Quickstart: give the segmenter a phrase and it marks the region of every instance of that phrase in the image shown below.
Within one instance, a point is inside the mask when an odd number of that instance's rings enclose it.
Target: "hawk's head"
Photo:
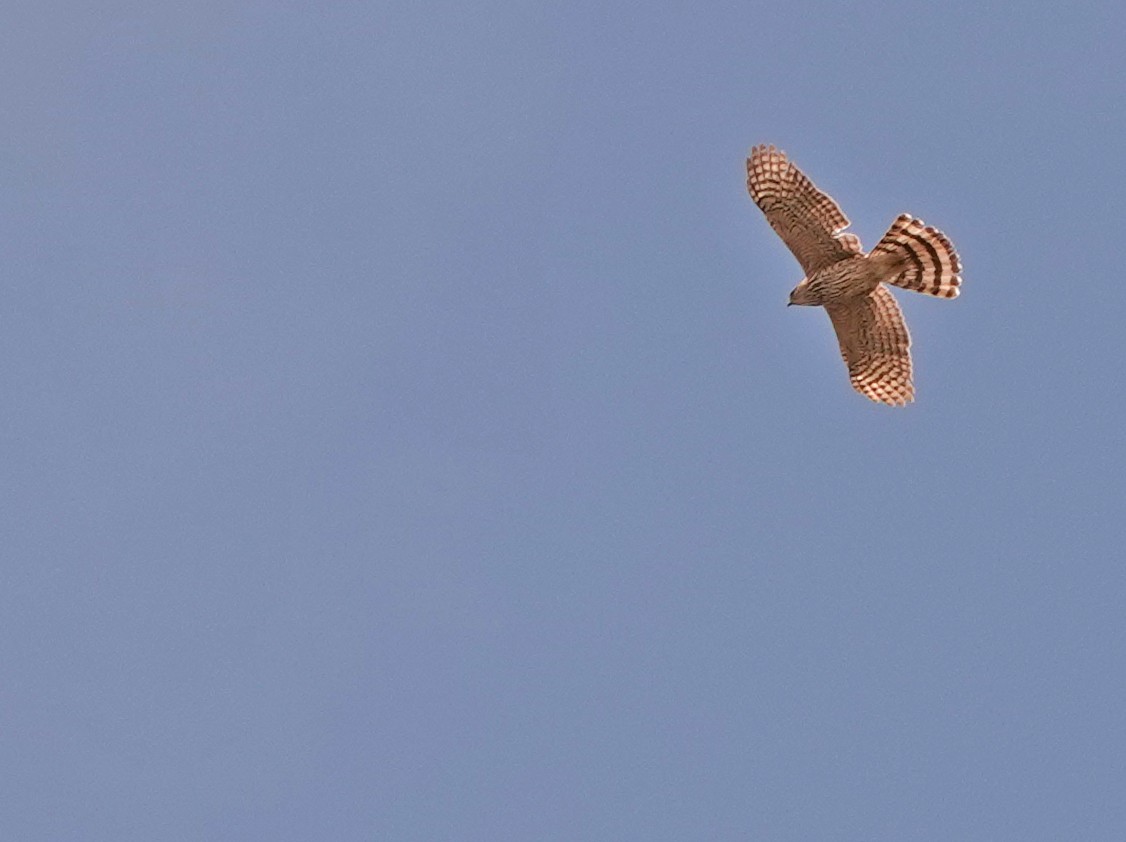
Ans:
[[[817,305],[822,302],[816,300],[809,286],[808,279],[803,279],[790,293],[789,301],[787,306],[794,305]]]

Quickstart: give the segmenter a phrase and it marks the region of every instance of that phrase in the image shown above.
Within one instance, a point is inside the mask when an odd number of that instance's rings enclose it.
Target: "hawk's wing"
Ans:
[[[909,351],[910,337],[899,306],[889,290],[881,283],[871,294],[826,307],[838,337],[842,356],[848,367],[851,383],[856,390],[875,401],[891,405],[903,405],[913,400],[912,364]]]
[[[747,186],[751,197],[764,213],[768,221],[798,260],[807,275],[849,256],[861,253],[860,240],[852,233],[840,233],[849,225],[849,221],[832,198],[822,192],[779,150],[772,146],[759,145],[753,148],[747,162]]]

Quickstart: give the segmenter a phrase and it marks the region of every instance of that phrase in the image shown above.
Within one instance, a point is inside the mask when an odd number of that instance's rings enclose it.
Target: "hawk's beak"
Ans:
[[[793,302],[792,301],[788,301],[786,307],[792,306]]]

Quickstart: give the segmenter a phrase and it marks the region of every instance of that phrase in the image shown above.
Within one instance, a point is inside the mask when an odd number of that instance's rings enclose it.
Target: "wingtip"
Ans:
[[[747,160],[758,158],[765,158],[783,160],[787,160],[786,152],[773,144],[758,144],[751,147]]]

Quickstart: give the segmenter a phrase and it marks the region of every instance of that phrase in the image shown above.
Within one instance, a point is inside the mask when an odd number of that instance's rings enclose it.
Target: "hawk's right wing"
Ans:
[[[826,306],[839,341],[842,356],[847,365],[852,385],[858,392],[875,401],[891,405],[905,405],[914,399],[910,351],[910,337],[900,309],[893,295],[882,283],[869,295],[852,299],[844,303]]]
[[[849,226],[849,221],[832,198],[822,192],[779,150],[772,146],[759,145],[753,148],[747,162],[747,186],[751,197],[764,213],[769,223],[798,260],[807,276],[846,257],[861,253],[860,240],[852,233],[840,233]]]

